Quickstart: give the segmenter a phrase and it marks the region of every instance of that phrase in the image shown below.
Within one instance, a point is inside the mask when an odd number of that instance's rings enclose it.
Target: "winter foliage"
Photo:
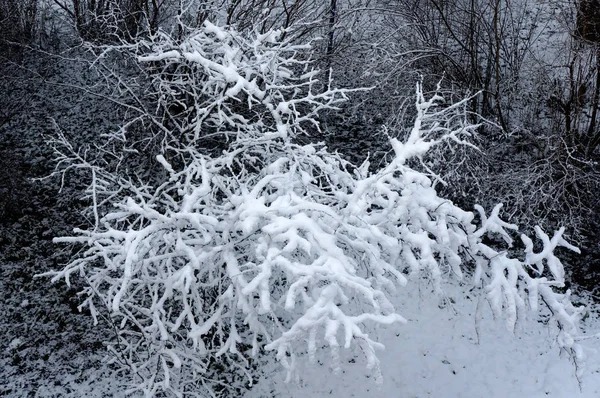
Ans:
[[[420,84],[416,85],[416,120],[405,141],[390,139],[394,159],[373,173],[367,163],[356,166],[319,144],[300,144],[296,137],[319,131],[318,111],[335,109],[349,92],[332,88],[331,82],[320,82],[305,55],[308,45],[291,44],[277,31],[251,36],[207,22],[178,41],[161,30],[149,40],[125,45],[147,77],[155,107],[137,108],[153,127],[132,142],[157,142],[153,155],[160,168],[142,178],[101,158],[88,158],[86,150],[72,146],[62,134],[54,142],[61,170],[87,168],[92,177],[88,192],[93,226],[54,241],[79,245],[83,249],[63,270],[51,273],[56,281],[78,273],[87,280],[83,304],[95,318],[106,317],[113,323],[117,338],[110,347],[116,363],[139,377],[139,384],[131,387],[150,397],[162,391],[177,396],[203,396],[227,387],[213,379],[216,368],[246,373],[248,385],[252,384],[252,359],[271,351],[292,378],[301,360],[314,361],[321,347],[326,347],[334,370],[340,370],[340,350],[359,347],[377,382],[382,382],[376,351],[383,347],[371,333],[371,326],[407,322],[389,301],[392,295],[402,296],[406,283],[428,283],[439,293],[445,280],[467,281],[480,290],[496,316],[504,318],[510,331],[526,311],[549,310],[560,331],[556,341],[580,365],[584,358],[577,340],[582,308],[571,304],[569,291],[563,294],[564,268],[553,252],[558,246],[578,251],[563,238],[564,229],[549,235],[537,226],[536,245],[530,237],[521,234],[524,252],[512,248],[515,226],[500,219],[501,204],[488,212],[477,206],[477,216],[438,196],[434,186],[439,177],[416,166],[431,147],[450,141],[464,144],[478,126],[468,123],[465,101],[447,105],[439,94],[425,95]],[[134,149],[127,128],[105,138],[103,155],[118,159]],[[217,135],[226,141],[222,149],[206,148],[206,139]],[[117,49],[107,46],[105,54]]]

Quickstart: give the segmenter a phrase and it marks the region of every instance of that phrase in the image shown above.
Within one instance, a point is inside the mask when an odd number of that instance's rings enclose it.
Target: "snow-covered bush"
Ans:
[[[153,397],[162,391],[177,396],[202,396],[230,386],[213,379],[216,371],[246,372],[248,385],[252,383],[252,358],[271,351],[292,377],[300,360],[313,361],[326,345],[334,371],[340,369],[340,350],[359,346],[377,381],[382,381],[375,350],[383,348],[367,331],[366,326],[406,322],[390,302],[391,295],[402,295],[402,287],[415,275],[425,276],[439,292],[443,279],[474,279],[496,315],[505,317],[510,330],[527,307],[537,312],[539,299],[552,313],[561,331],[557,342],[578,361],[584,357],[575,341],[581,309],[570,304],[569,295],[552,290],[564,284],[564,269],[552,252],[558,245],[577,250],[562,239],[563,229],[550,237],[537,228],[542,250],[536,253],[531,238],[521,236],[526,248],[522,258],[509,257],[506,250],[483,243],[487,237],[499,236],[511,247],[510,231],[517,227],[499,219],[500,204],[488,215],[478,207],[480,223],[474,223],[475,216],[437,195],[431,177],[408,166],[408,160],[422,158],[430,148],[447,140],[462,142],[475,127],[462,118],[465,102],[444,107],[438,94],[426,99],[419,84],[416,90],[417,118],[405,142],[391,138],[394,160],[374,173],[366,163],[356,167],[320,145],[300,145],[294,139],[309,126],[318,130],[317,111],[332,107],[346,96],[344,92],[319,83],[300,52],[306,48],[278,40],[280,31],[249,38],[207,22],[179,44],[164,33],[138,46],[144,51],[137,62],[168,74],[151,73],[159,113],[149,116],[160,127],[161,146],[155,156],[165,173],[137,178],[85,157],[85,152],[60,138],[54,142],[64,168],[78,167],[91,170],[92,180],[88,191],[94,223],[88,230],[76,229],[73,237],[56,238],[56,242],[78,244],[84,248],[63,270],[52,273],[55,281],[79,274],[88,282],[82,307],[87,307],[95,318],[104,315],[113,322],[117,339],[109,346],[117,362],[140,379],[133,388]],[[208,135],[228,136],[229,142],[220,152],[205,150],[199,142]],[[179,105],[177,114],[160,112],[170,105]],[[127,142],[125,129],[119,139]]]
[[[141,41],[133,48],[139,55],[138,59],[151,79],[152,85],[146,94],[156,98],[157,114],[162,117],[154,121],[168,137],[190,144],[204,144],[198,140],[215,140],[214,136],[233,137],[242,134],[249,137],[273,134],[285,138],[291,133],[305,132],[304,125],[315,125],[315,117],[321,110],[332,107],[345,99],[343,90],[331,90],[316,79],[317,71],[311,70],[303,56],[311,46],[293,44],[289,41],[278,41],[284,31],[272,31],[250,37],[241,34],[232,29],[222,29],[206,21],[201,29],[193,30],[187,39],[179,43],[165,32],[160,32],[149,41]]]

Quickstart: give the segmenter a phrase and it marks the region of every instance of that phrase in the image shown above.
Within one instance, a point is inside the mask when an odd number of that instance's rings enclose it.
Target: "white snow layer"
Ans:
[[[445,295],[441,297],[432,296],[430,287],[408,285],[406,294],[394,305],[408,320],[408,324],[395,324],[380,328],[381,337],[379,341],[385,345],[385,350],[378,353],[384,382],[378,387],[365,367],[361,352],[341,352],[342,372],[336,376],[332,371],[330,358],[325,354],[314,366],[303,368],[300,379],[290,383],[284,383],[286,375],[277,364],[272,363],[273,370],[265,372],[267,376],[261,379],[245,397],[252,398],[277,397],[345,397],[394,398],[399,397],[474,398],[479,397],[494,398],[581,397],[600,398],[600,339],[592,338],[584,342],[588,363],[582,379],[577,380],[574,367],[566,355],[561,355],[557,346],[551,346],[558,331],[542,324],[544,318],[519,320],[514,335],[507,331],[503,320],[494,321],[488,303],[483,303],[484,318],[476,324],[477,295],[470,293],[464,288],[448,285],[444,286]],[[584,327],[591,334],[599,331],[600,324],[594,315],[584,321]]]

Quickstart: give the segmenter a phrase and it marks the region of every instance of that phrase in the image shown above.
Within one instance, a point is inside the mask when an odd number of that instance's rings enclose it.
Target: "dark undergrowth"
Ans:
[[[76,199],[77,181],[70,181],[59,194],[60,182],[57,178],[45,178],[53,171],[52,153],[44,143],[44,137],[53,131],[53,118],[67,129],[77,130],[84,126],[91,129],[101,110],[100,106],[90,106],[90,100],[74,89],[67,89],[57,84],[61,80],[66,80],[71,71],[56,64],[38,53],[24,53],[17,59],[0,59],[0,90],[5,94],[0,97],[0,108],[4,110],[0,120],[0,295],[0,395],[20,397],[39,396],[82,396],[82,384],[99,393],[111,387],[107,385],[100,386],[103,356],[106,350],[102,342],[110,338],[110,330],[103,325],[94,326],[89,314],[78,312],[80,298],[76,295],[83,281],[75,279],[70,289],[62,283],[50,284],[48,278],[36,278],[35,275],[59,268],[71,255],[52,244],[52,238],[67,233],[75,226],[84,225],[86,221],[79,215],[83,204]]]

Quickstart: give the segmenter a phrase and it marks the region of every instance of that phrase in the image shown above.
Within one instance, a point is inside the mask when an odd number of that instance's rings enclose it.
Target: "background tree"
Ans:
[[[76,30],[83,40],[99,43],[104,42],[117,42],[121,40],[129,41],[140,35],[148,35],[154,33],[163,22],[174,15],[171,14],[180,2],[173,0],[53,0],[55,4],[61,8],[71,20]]]

